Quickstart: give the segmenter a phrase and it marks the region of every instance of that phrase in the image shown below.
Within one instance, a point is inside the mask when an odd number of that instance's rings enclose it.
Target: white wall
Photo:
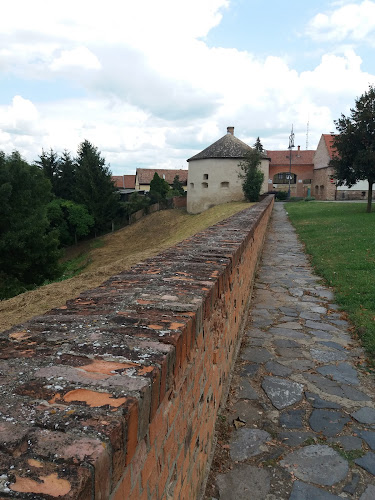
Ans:
[[[187,211],[190,213],[199,213],[213,206],[232,201],[240,201],[244,199],[242,187],[242,181],[239,177],[239,159],[203,159],[189,162],[187,205]],[[269,160],[262,160],[261,167],[265,177],[261,192],[268,192]]]

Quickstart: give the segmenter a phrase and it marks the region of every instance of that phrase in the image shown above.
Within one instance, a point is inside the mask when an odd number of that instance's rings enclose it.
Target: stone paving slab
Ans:
[[[284,204],[276,203],[254,287],[251,308],[246,324],[243,342],[233,374],[232,383],[226,407],[220,413],[221,427],[214,459],[215,466],[210,475],[204,499],[229,500],[328,500],[332,499],[375,500],[375,386],[373,376],[358,368],[364,357],[363,349],[350,337],[350,324],[334,302],[334,295],[314,273],[286,213]]]

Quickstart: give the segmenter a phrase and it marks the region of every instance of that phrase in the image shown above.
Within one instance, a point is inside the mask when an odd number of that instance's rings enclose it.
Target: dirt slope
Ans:
[[[22,294],[8,300],[0,302],[0,332],[37,315],[43,314],[52,308],[64,305],[66,301],[79,295],[82,291],[96,287],[108,278],[161,251],[235,213],[250,206],[248,203],[239,202],[220,205],[212,208],[201,214],[189,215],[183,210],[179,209],[163,211],[149,215],[133,225],[101,238],[104,243],[102,247],[90,250],[91,263],[81,274],[65,281],[53,283]]]

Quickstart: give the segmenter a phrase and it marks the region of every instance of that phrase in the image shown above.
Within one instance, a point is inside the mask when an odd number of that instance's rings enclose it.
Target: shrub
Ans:
[[[276,200],[282,201],[286,200],[288,196],[288,192],[284,191],[277,191],[275,195]]]

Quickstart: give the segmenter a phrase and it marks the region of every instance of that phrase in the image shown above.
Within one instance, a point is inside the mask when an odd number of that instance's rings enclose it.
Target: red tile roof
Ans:
[[[333,145],[334,141],[335,134],[322,134],[324,138],[327,149],[328,152],[331,160],[335,152],[335,149]]]
[[[315,150],[298,150],[296,151],[292,151],[292,163],[295,165],[313,165],[313,159]],[[270,160],[270,166],[283,165],[290,165],[289,150],[275,151],[271,151],[267,150],[266,153]]]
[[[155,172],[160,176],[158,177],[164,178],[168,184],[172,184],[175,176],[178,175],[180,180],[183,184],[187,183],[188,170],[186,169],[173,170],[167,169],[155,169],[137,168],[136,175],[138,176],[138,180],[139,184],[144,184],[149,185],[154,176]]]
[[[119,176],[112,176],[112,180],[117,188],[125,188],[134,189],[135,187],[135,175],[123,175]]]

